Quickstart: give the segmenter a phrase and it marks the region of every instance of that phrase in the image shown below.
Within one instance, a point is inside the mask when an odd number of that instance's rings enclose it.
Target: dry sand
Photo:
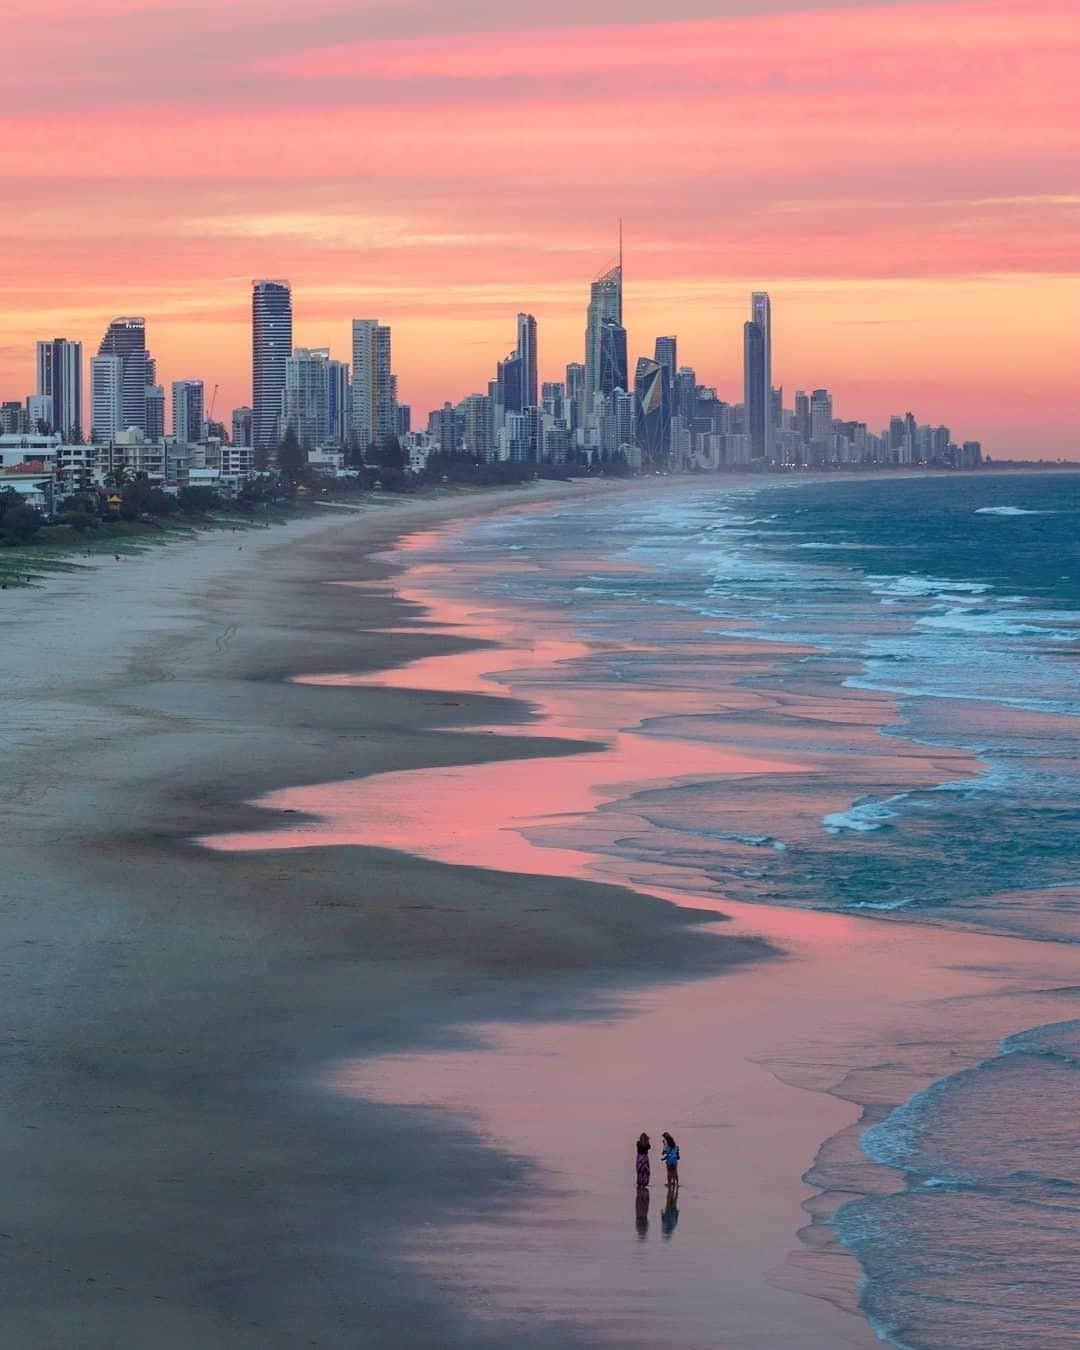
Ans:
[[[853,1128],[861,1102],[897,1100],[920,1083],[905,1080],[829,1096],[839,1077],[877,1072],[865,1055],[910,1034],[944,1037],[969,1059],[1028,1015],[1015,990],[1046,988],[1053,947],[727,904],[732,923],[596,877],[595,859],[533,844],[494,811],[471,823],[463,802],[495,800],[505,814],[602,799],[633,745],[602,752],[588,725],[487,690],[479,672],[558,658],[550,646],[475,654],[499,636],[437,618],[393,589],[396,562],[379,555],[401,532],[573,492],[654,490],[653,485],[581,485],[388,503],[266,531],[205,537],[116,563],[107,559],[36,591],[6,592],[0,611],[5,819],[0,886],[7,938],[4,998],[6,1204],[0,1227],[4,1291],[0,1343],[26,1350],[223,1347],[555,1347],[659,1343],[764,1350],[871,1344],[871,1332],[852,1311],[853,1269],[816,1240],[804,1260],[784,1264],[813,1193],[800,1176],[828,1135],[864,1184]],[[657,1246],[662,1198],[654,1196],[651,1243],[638,1243],[625,1190],[625,1134],[643,1099],[686,1120],[693,1166],[676,1241]],[[663,1289],[685,1292],[694,1332],[665,1336]],[[251,837],[274,848],[212,851],[194,840]],[[326,676],[402,667],[405,671],[356,683]],[[645,1082],[638,1066],[667,1057],[667,1076]],[[734,752],[732,774],[763,767]]]
[[[372,848],[230,856],[197,848],[190,836],[250,827],[262,814],[243,803],[273,788],[407,768],[578,751],[541,736],[464,735],[452,728],[532,718],[528,707],[468,693],[452,701],[411,690],[334,691],[289,682],[292,676],[387,665],[455,648],[383,587],[364,596],[322,581],[380,577],[385,567],[365,556],[406,527],[525,500],[520,492],[444,498],[176,544],[119,562],[100,560],[39,590],[5,593],[1,618],[5,822],[0,883],[6,944],[1,1031],[6,1059],[0,1341],[14,1347],[104,1347],[482,1346],[507,1340],[479,1329],[398,1251],[408,1232],[506,1206],[531,1173],[527,1163],[478,1146],[459,1124],[381,1105],[357,1105],[313,1086],[312,1067],[358,1053],[441,1044],[456,1023],[585,1007],[602,982],[631,983],[763,957],[766,945],[751,938],[702,940],[696,915],[612,886],[453,867]],[[521,1346],[567,1345],[567,1334],[533,1318],[513,1336]]]

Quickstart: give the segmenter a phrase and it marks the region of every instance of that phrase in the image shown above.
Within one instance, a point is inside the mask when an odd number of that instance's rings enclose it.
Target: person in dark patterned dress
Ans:
[[[638,1139],[636,1147],[636,1177],[638,1187],[645,1188],[649,1186],[651,1172],[649,1154],[651,1143],[648,1135],[643,1132]]]

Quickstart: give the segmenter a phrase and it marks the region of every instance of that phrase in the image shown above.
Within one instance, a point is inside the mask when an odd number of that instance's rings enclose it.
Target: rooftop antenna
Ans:
[[[621,216],[618,222],[618,236],[619,240],[618,249],[618,264],[621,278],[623,263],[623,221]]]

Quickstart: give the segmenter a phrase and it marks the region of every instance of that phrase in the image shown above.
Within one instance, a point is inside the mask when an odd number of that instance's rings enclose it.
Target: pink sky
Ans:
[[[351,317],[377,317],[392,324],[401,395],[420,422],[429,407],[485,388],[496,360],[512,347],[518,308],[539,316],[542,377],[560,379],[565,361],[581,358],[588,280],[612,259],[617,215],[627,221],[626,315],[634,358],[660,333],[678,333],[680,358],[728,398],[741,397],[741,328],[751,288],[768,288],[774,300],[774,377],[787,391],[829,385],[839,414],[881,424],[907,407],[998,454],[1078,456],[1076,374],[1080,345],[1079,39],[1073,2],[804,5],[797,0],[595,0],[589,5],[552,0],[531,13],[501,1],[229,0],[189,7],[148,0],[6,0],[0,27],[6,57],[0,135],[5,207],[0,225],[0,396],[19,399],[32,389],[34,339],[63,334],[95,346],[114,314],[143,313],[162,378],[219,381],[218,415],[250,399],[249,279],[283,275],[293,282],[297,345],[328,345],[347,360]]]

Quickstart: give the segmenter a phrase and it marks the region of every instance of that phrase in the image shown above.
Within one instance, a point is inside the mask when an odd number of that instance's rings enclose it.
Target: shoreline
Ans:
[[[371,556],[408,527],[462,514],[460,499],[387,512],[363,537],[371,516],[290,525],[258,547],[213,537],[154,552],[99,584],[96,567],[63,577],[42,596],[9,591],[3,615],[23,641],[4,645],[9,816],[1,894],[13,956],[4,990],[9,1065],[8,1200],[2,1256],[11,1294],[0,1321],[13,1344],[101,1346],[278,1347],[364,1335],[369,1346],[398,1346],[404,1324],[414,1345],[500,1345],[398,1255],[403,1233],[465,1213],[503,1209],[533,1170],[524,1160],[481,1149],[455,1125],[384,1106],[346,1106],[309,1086],[311,1063],[364,1051],[452,1042],[462,1020],[594,1004],[612,980],[645,985],[667,974],[717,967],[728,940],[696,941],[699,918],[621,888],[448,869],[381,850],[323,849],[316,858],[222,857],[185,842],[207,828],[248,826],[260,813],[244,804],[269,786],[415,766],[574,750],[553,740],[473,733],[492,716],[525,728],[532,713],[517,701],[468,695],[451,708],[410,691],[336,700],[292,677],[340,667],[382,666],[470,644],[430,632],[385,584],[386,566]],[[531,1318],[519,1344],[564,1346],[563,1333]],[[410,1169],[389,1179],[380,1160],[388,1133]],[[359,610],[355,594],[322,582],[344,574],[373,582]],[[731,960],[764,960],[764,943],[733,940]],[[521,504],[518,491],[476,501],[478,514]]]
[[[218,847],[303,849],[345,839],[364,845],[387,821],[372,814],[374,796],[393,819],[393,846],[455,865],[498,865],[508,872],[587,877],[623,885],[728,919],[724,933],[764,936],[783,956],[818,968],[809,986],[792,983],[786,962],[758,965],[688,986],[668,977],[663,1000],[682,999],[685,1026],[716,1015],[694,999],[731,996],[758,1009],[756,1033],[730,1049],[725,1078],[748,1090],[747,1111],[764,1088],[739,1079],[739,1063],[757,1063],[778,1081],[817,1096],[816,1108],[802,1107],[804,1162],[787,1181],[796,1186],[805,1167],[803,1250],[777,1254],[771,1272],[733,1261],[742,1274],[832,1304],[846,1316],[814,1333],[815,1315],[804,1311],[796,1342],[775,1305],[763,1345],[864,1343],[853,1321],[858,1266],[826,1223],[837,1205],[857,1194],[885,1194],[900,1185],[891,1169],[875,1165],[858,1150],[858,1134],[943,1073],[993,1054],[997,1036],[1063,1014],[1054,995],[1042,998],[1045,979],[1068,980],[1069,961],[1039,942],[975,929],[964,933],[926,923],[748,904],[664,886],[628,862],[546,845],[542,822],[557,802],[563,813],[587,812],[611,798],[604,783],[668,777],[636,740],[631,769],[621,770],[617,713],[598,730],[589,702],[553,696],[553,685],[530,679],[532,668],[579,660],[591,644],[573,642],[530,610],[517,639],[514,620],[486,600],[463,605],[423,589],[424,566],[409,566],[410,539],[397,549],[406,574],[396,581],[400,592],[426,607],[426,621],[484,644],[478,650],[427,658],[383,672],[317,677],[320,687],[407,688],[444,693],[491,691],[522,694],[542,711],[537,733],[579,737],[583,754],[548,766],[539,795],[530,787],[518,802],[513,767],[497,761],[458,771],[423,770],[383,776],[380,780],[277,793],[261,802],[278,820],[244,837],[207,841]],[[571,1056],[564,1022],[524,1028],[512,1021],[470,1029],[488,1048],[355,1059],[330,1078],[340,1093],[475,1117],[486,1135],[540,1160],[560,1197],[575,1187],[559,1158],[507,1111],[503,1085],[535,1071],[537,1058]],[[559,1215],[541,1200],[527,1201],[487,1234],[468,1227],[466,1242],[482,1254],[481,1268],[420,1249],[415,1259],[434,1266],[448,1283],[502,1287],[504,1301],[516,1306],[509,1291],[531,1287],[528,1267],[501,1255],[507,1241],[527,1244],[536,1265],[549,1268],[559,1260],[541,1234]],[[979,1014],[937,1026],[938,1059],[905,1066],[875,1062],[904,1040],[907,1022],[922,1004],[941,1001],[979,1006]],[[873,1005],[879,1003],[863,1043],[835,1042],[822,1064],[819,1046],[800,1045],[805,1019],[849,1019],[854,1008]],[[762,1183],[777,1160],[750,1154],[741,1159],[758,1190],[725,1186],[725,1199],[743,1218],[768,1190]],[[623,998],[617,1027],[635,1026],[642,1037],[664,1012],[645,996]],[[911,771],[918,782],[920,761],[974,775],[980,763],[972,754],[918,748]],[[576,1026],[573,1041],[607,1035],[608,1045],[591,1072],[635,1054],[614,1030]],[[850,975],[835,953],[857,944],[864,967],[855,990],[831,998],[827,989]],[[699,766],[684,758],[680,770],[741,773],[750,766],[713,746]],[[454,798],[499,805],[479,835],[467,827]],[[916,975],[921,1000],[881,996],[900,970]],[[834,1129],[821,1095],[854,1108]],[[786,1024],[768,1011],[781,995],[797,1012]],[[885,706],[893,700],[860,692],[849,701]],[[568,1301],[562,1285],[542,1301],[547,1309]],[[672,1345],[713,1344],[679,1338],[668,1322],[664,1334]],[[683,1086],[678,1067],[666,1095],[677,1103]],[[590,1100],[582,1118],[591,1124],[605,1106]],[[757,1330],[724,1324],[726,1335],[748,1338]],[[597,1302],[595,1289],[573,1290],[568,1297]],[[485,1082],[498,1072],[501,1087],[485,1100]],[[297,812],[295,825],[282,819],[281,811]]]
[[[416,1237],[494,1220],[505,1237],[533,1198],[551,1193],[551,1162],[496,1135],[478,1147],[477,1122],[379,1090],[359,1103],[318,1078],[322,1066],[468,1054],[478,1026],[541,1036],[608,1022],[617,1035],[636,1025],[626,1006],[680,987],[764,999],[807,966],[791,936],[810,915],[722,903],[727,923],[607,878],[498,872],[368,845],[224,855],[188,842],[199,835],[283,828],[292,818],[248,804],[277,785],[287,794],[353,777],[377,788],[389,774],[476,773],[541,756],[578,772],[604,760],[518,695],[459,687],[461,670],[491,650],[399,596],[396,564],[382,555],[403,532],[460,520],[461,500],[378,509],[377,528],[357,539],[371,513],[275,531],[266,548],[237,560],[231,540],[200,540],[155,554],[138,600],[134,568],[117,569],[124,589],[91,605],[80,578],[32,606],[37,662],[7,672],[20,691],[18,737],[7,746],[16,801],[3,897],[18,963],[6,992],[16,1125],[7,1142],[13,1186],[4,1252],[14,1298],[1,1318],[15,1344],[68,1345],[75,1324],[86,1348],[144,1341],[167,1347],[283,1347],[365,1334],[365,1345],[417,1346],[587,1346],[606,1339],[585,1314],[569,1325],[541,1306],[478,1319],[455,1274],[417,1261]],[[449,667],[445,686],[326,688],[327,670],[396,671],[420,660]],[[791,1302],[801,1339],[761,1345],[804,1344],[807,1320],[827,1328],[818,1344],[863,1343],[864,1323],[780,1289],[760,1296]],[[791,1238],[810,1189],[798,1179],[808,1157],[781,1184],[775,1219]],[[782,1073],[806,1074],[805,1064],[743,1070],[743,1044],[731,1046],[728,1068],[812,1102],[805,1083],[785,1089]],[[487,492],[468,515],[539,504],[516,490],[504,501]],[[853,1119],[859,1108],[822,1098],[817,1119]],[[899,925],[844,918],[845,932],[895,934]],[[554,500],[622,486],[556,488]],[[387,1178],[386,1139],[393,1138],[394,1178]],[[827,1252],[811,1273],[833,1275]],[[971,976],[974,997],[991,977]]]

